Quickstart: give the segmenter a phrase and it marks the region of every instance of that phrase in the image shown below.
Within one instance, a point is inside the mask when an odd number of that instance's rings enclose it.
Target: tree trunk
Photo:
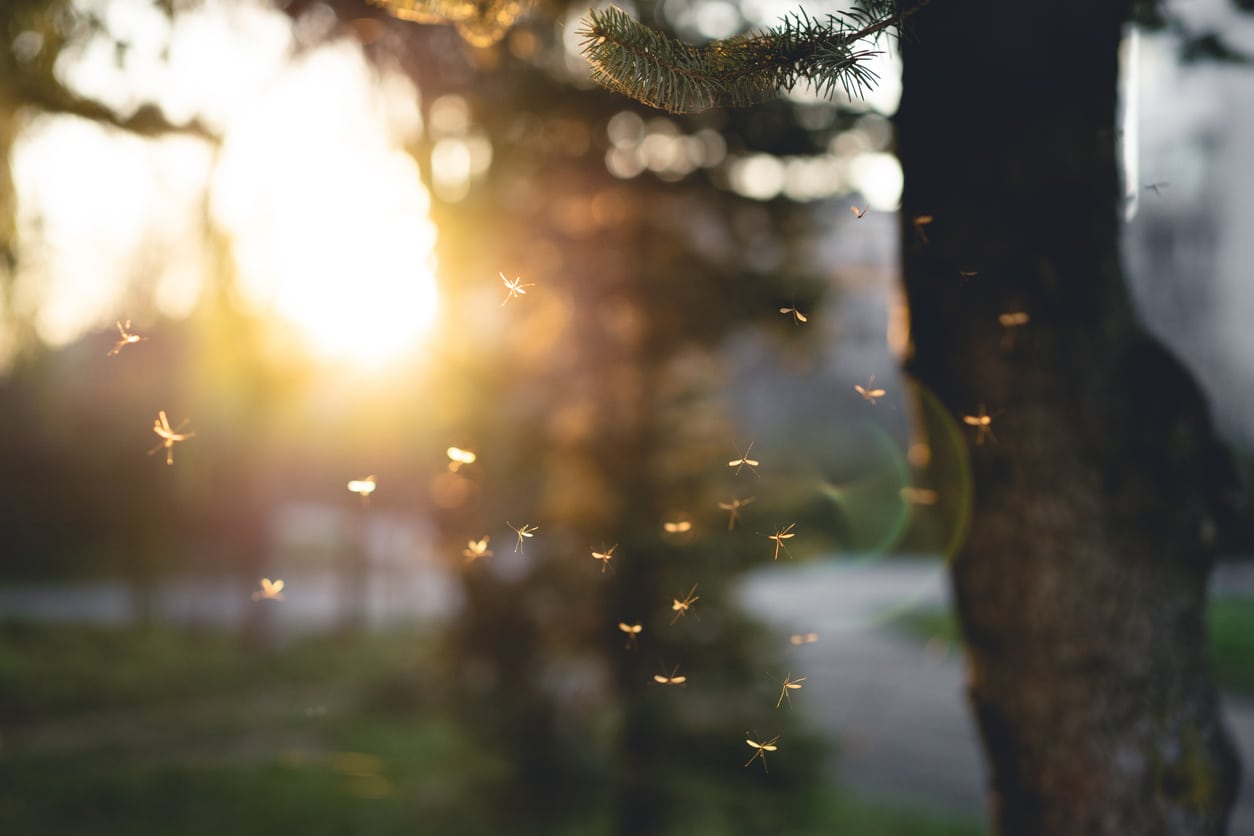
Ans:
[[[1121,194],[1116,154],[1117,50],[1126,9],[1121,3],[934,3],[910,20],[903,35],[904,95],[899,118],[900,152],[905,178],[902,230],[913,347],[909,368],[955,416],[974,415],[985,404],[995,440],[956,420],[971,442],[975,505],[970,536],[951,564],[957,604],[968,647],[969,695],[987,756],[993,829],[1001,834],[1190,834],[1223,833],[1235,794],[1240,766],[1225,730],[1204,653],[1205,582],[1214,557],[1212,512],[1232,470],[1213,433],[1203,396],[1184,368],[1137,323],[1119,265],[1118,240]],[[999,314],[1026,312],[1027,324],[1005,326]]]

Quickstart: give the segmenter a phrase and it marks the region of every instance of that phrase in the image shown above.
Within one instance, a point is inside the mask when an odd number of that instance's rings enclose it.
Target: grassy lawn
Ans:
[[[306,836],[358,834],[527,834],[595,836],[615,833],[612,791],[594,784],[571,790],[570,808],[538,819],[504,808],[496,793],[521,778],[530,765],[513,763],[469,727],[446,683],[433,674],[436,642],[415,633],[306,640],[271,654],[248,650],[232,635],[0,624],[0,833],[151,836],[296,833]],[[835,792],[816,782],[808,788],[793,789],[772,764],[770,782],[749,793],[742,788],[750,775],[736,768],[727,775],[676,771],[664,791],[693,809],[692,819],[674,825],[676,835],[751,833],[970,836],[982,832],[979,823],[902,809]],[[765,800],[792,810],[787,822],[771,819]]]
[[[1212,601],[1208,611],[1209,647],[1218,682],[1221,688],[1232,693],[1254,697],[1254,598],[1221,598]]]
[[[1254,696],[1254,597],[1228,597],[1211,600],[1208,609],[1209,649],[1217,680],[1223,691],[1244,696]],[[949,609],[929,609],[910,612],[893,622],[893,627],[903,634],[925,641],[934,639],[953,645],[960,644],[962,640],[955,617]]]

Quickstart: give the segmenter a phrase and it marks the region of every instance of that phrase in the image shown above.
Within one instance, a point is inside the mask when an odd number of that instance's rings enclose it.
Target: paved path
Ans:
[[[938,563],[888,559],[872,565],[813,564],[793,569],[776,568],[751,575],[742,589],[742,602],[750,612],[787,615],[769,620],[789,633],[815,631],[820,640],[794,649],[791,673],[807,676],[806,689],[796,693],[795,704],[839,741],[838,772],[845,785],[870,794],[980,816],[984,809],[984,769],[976,735],[964,701],[962,661],[955,651],[922,646],[887,629],[890,614],[916,606],[939,607],[947,600],[945,580]],[[1230,836],[1254,836],[1254,701],[1228,699],[1225,711],[1247,767]],[[1235,581],[1221,574],[1217,582],[1233,592],[1248,579],[1254,589],[1254,572],[1241,571]]]

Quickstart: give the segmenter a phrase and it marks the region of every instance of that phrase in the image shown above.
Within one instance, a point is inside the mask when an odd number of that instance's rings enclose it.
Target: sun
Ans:
[[[257,308],[297,332],[306,351],[320,359],[375,367],[416,355],[437,314],[434,247],[436,231],[428,216],[429,196],[413,159],[395,147],[385,116],[386,97],[357,51],[322,49],[295,64],[229,129],[214,181],[213,213],[229,234],[246,298]]]

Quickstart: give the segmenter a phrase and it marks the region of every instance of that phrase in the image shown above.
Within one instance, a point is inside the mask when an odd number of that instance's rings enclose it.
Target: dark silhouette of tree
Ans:
[[[1204,653],[1205,586],[1215,553],[1215,531],[1235,486],[1228,454],[1214,436],[1203,395],[1181,364],[1137,322],[1119,264],[1118,233],[1124,192],[1117,167],[1117,50],[1127,9],[1119,4],[1083,8],[1087,23],[1078,31],[1062,23],[1075,8],[1019,6],[990,16],[987,7],[941,4],[923,10],[912,20],[902,49],[905,73],[898,142],[905,175],[902,234],[914,346],[908,367],[957,416],[985,403],[997,411],[997,443],[972,448],[977,503],[970,537],[953,564],[954,589],[968,645],[969,693],[989,760],[994,823],[1006,834],[1222,833],[1235,793],[1239,768],[1221,716]],[[1023,310],[1031,320],[1008,346],[998,315]],[[1053,63],[1048,45],[1067,38],[1067,60]],[[925,244],[911,222],[932,215]],[[1005,32],[1032,32],[1032,38],[1007,38]]]
[[[1183,367],[1136,321],[1119,266],[1118,227],[1122,204],[1116,154],[1117,48],[1131,5],[1066,6],[933,3],[904,21],[904,97],[898,123],[904,175],[902,241],[913,336],[907,367],[952,412],[981,433],[972,448],[977,503],[970,536],[953,562],[953,581],[969,650],[970,696],[990,764],[993,822],[1005,834],[1214,833],[1224,830],[1237,787],[1238,761],[1224,728],[1204,652],[1205,583],[1216,551],[1215,532],[1231,515],[1237,488],[1228,454],[1215,437],[1202,394]],[[653,42],[631,21],[603,15],[590,23],[588,52],[612,88],[673,109],[675,99],[657,95],[680,86],[669,74],[692,75],[683,61],[697,49]],[[1186,59],[1201,50],[1232,57],[1206,34],[1186,40]],[[748,42],[736,39],[700,47],[700,56],[742,53]],[[1006,314],[1027,314],[1030,324],[1012,341],[1005,340]],[[713,90],[740,83],[738,67],[714,75]],[[630,60],[636,51],[661,58],[658,68]],[[797,57],[784,56],[774,66],[795,72]]]

